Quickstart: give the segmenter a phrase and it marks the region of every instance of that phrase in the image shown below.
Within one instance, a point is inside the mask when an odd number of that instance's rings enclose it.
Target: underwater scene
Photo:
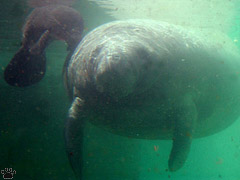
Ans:
[[[0,179],[33,180],[194,180],[240,180],[240,24],[240,0],[9,0],[0,0],[0,155]]]

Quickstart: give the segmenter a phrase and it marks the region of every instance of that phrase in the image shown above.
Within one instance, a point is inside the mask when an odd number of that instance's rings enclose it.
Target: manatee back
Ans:
[[[76,49],[68,66],[68,73],[69,79],[76,87],[86,87],[86,84],[90,83],[95,85],[98,91],[103,92],[107,92],[114,97],[123,97],[133,93],[142,93],[148,89],[159,79],[161,67],[168,61],[177,55],[181,56],[195,49],[205,48],[199,39],[193,38],[180,27],[176,27],[167,23],[148,20],[131,20],[127,21],[118,21],[109,23],[101,26],[92,31],[84,38]]]
[[[157,127],[155,138],[166,131],[166,127],[170,127],[167,133],[171,133],[172,127],[171,121],[177,118],[179,113],[178,109],[182,96],[188,94],[192,94],[198,113],[198,118],[197,127],[195,131],[195,137],[206,136],[224,129],[238,118],[240,110],[240,89],[238,73],[239,66],[238,57],[232,53],[226,51],[219,46],[201,38],[197,38],[193,34],[178,27],[166,23],[146,20],[130,20],[128,21],[118,21],[103,25],[97,28],[88,34],[77,47],[69,63],[67,70],[67,82],[70,94],[73,96],[78,96],[84,99],[92,99],[93,104],[103,104],[99,103],[100,99],[106,95],[114,102],[118,102],[125,105],[125,109],[121,107],[117,106],[115,116],[105,116],[111,123],[108,129],[121,126],[121,119],[131,117],[131,124],[135,126],[129,127],[123,124],[125,132],[118,132],[123,135],[127,132],[142,128],[140,126],[145,125],[145,128],[152,131],[154,123]],[[141,121],[142,124],[138,126],[140,117],[144,117]],[[230,111],[225,109],[225,107],[234,107]],[[109,114],[113,114],[113,109],[109,108]],[[169,119],[167,115],[172,113],[173,117]],[[103,128],[108,125],[104,121]],[[125,117],[122,112],[127,112]]]

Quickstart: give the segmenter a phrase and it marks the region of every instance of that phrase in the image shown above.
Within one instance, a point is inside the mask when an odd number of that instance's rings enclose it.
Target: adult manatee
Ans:
[[[192,139],[211,135],[224,129],[234,122],[240,116],[240,86],[239,73],[240,67],[239,58],[235,53],[229,52],[218,45],[196,37],[181,28],[166,23],[147,20],[130,20],[112,22],[101,26],[86,35],[76,49],[65,70],[64,76],[69,95],[73,100],[66,123],[65,136],[66,148],[70,162],[79,179],[81,179],[83,162],[82,152],[83,132],[86,121],[111,132],[120,135],[134,138],[153,139],[168,139],[173,141],[168,164],[170,171],[176,171],[184,165],[190,150]]]

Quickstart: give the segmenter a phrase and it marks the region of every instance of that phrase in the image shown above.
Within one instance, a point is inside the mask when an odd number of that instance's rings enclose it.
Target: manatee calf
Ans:
[[[65,82],[69,95],[72,99],[72,104],[69,110],[68,117],[66,121],[65,136],[66,149],[72,168],[81,180],[83,162],[82,151],[83,147],[84,126],[87,121],[112,133],[133,138],[154,139],[169,139],[173,142],[168,163],[169,171],[177,171],[184,165],[190,150],[192,139],[211,135],[220,131],[232,124],[240,116],[240,83],[239,74],[240,64],[238,55],[224,49],[217,44],[206,41],[183,29],[166,23],[148,20],[128,20],[108,23],[97,28],[84,37],[76,49],[64,72]]]
[[[49,2],[56,2],[54,1],[46,1],[44,0],[39,2],[32,0],[30,2],[32,6],[37,5],[41,6],[35,8],[28,17],[25,24],[23,28],[23,38],[21,43],[21,47],[12,59],[6,68],[4,73],[4,77],[7,83],[14,86],[19,86],[21,87],[30,85],[36,83],[42,79],[45,73],[46,69],[46,61],[44,49],[54,40],[63,40],[68,44],[68,48],[72,54],[72,52],[81,39],[81,35],[83,31],[83,20],[81,16],[77,11],[70,7],[66,5],[67,1],[64,3],[57,4],[52,4]]]

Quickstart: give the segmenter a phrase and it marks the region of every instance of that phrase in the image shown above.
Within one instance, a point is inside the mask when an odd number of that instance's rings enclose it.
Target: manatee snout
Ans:
[[[126,54],[119,53],[115,53],[115,54],[105,56],[104,58],[98,66],[96,73],[96,87],[99,92],[103,92],[108,94],[117,99],[123,97],[124,97],[130,94],[134,91],[137,81],[138,78],[137,67],[133,65],[129,58],[131,56],[126,56]]]
[[[141,93],[149,89],[159,76],[161,67],[163,63],[159,60],[158,56],[154,53],[150,54],[148,49],[142,44],[138,43],[126,42],[120,45],[116,43],[111,42],[111,44],[107,44],[99,51],[99,55],[95,56],[97,64],[96,70],[95,81],[96,86],[98,91],[103,92],[110,94],[114,98],[118,98],[125,97],[132,93]]]

